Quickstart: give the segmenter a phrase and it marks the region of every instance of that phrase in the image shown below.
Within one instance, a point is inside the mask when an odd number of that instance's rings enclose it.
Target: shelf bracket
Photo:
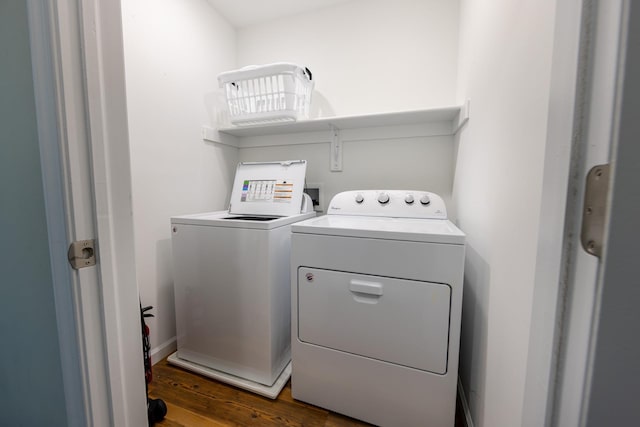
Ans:
[[[469,120],[470,101],[468,98],[461,107],[460,111],[453,123],[453,130],[452,135],[456,135]]]
[[[330,170],[338,172],[342,171],[342,142],[339,129],[338,130],[335,126],[331,126],[331,136],[330,159]]]
[[[201,135],[203,140],[216,143],[230,146],[240,148],[238,137],[233,135],[224,134],[220,132],[216,129],[211,127],[206,126],[202,126]]]

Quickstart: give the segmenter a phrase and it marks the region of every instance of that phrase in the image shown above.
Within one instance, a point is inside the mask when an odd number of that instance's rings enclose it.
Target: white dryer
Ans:
[[[240,163],[236,172],[229,210],[181,216],[171,218],[177,339],[177,352],[169,357],[168,362],[271,398],[277,396],[290,377],[290,228],[293,223],[315,216],[310,198],[303,191],[306,167],[306,160],[266,163]]]
[[[458,365],[465,243],[465,236],[447,217],[445,204],[437,194],[419,191],[383,191],[369,190],[341,192],[332,199],[327,215],[292,224],[292,393],[294,398],[378,425],[389,426],[410,426],[449,427],[454,426]]]

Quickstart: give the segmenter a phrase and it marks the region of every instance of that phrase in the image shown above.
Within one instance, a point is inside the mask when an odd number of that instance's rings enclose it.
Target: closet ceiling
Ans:
[[[233,25],[238,28],[287,16],[290,16],[305,12],[330,6],[340,3],[344,3],[351,0],[208,0],[211,5],[220,13]]]

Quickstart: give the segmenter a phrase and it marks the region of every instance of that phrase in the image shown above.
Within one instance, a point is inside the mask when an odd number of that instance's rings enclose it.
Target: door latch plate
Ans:
[[[68,252],[68,258],[69,262],[74,269],[78,269],[95,265],[96,263],[95,244],[95,240],[79,240],[71,243]]]
[[[609,164],[595,165],[588,173],[586,183],[581,235],[581,242],[585,251],[599,258],[602,254],[607,201],[609,184],[610,168]]]

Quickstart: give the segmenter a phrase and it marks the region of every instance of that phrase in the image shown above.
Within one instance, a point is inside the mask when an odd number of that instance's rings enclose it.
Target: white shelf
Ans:
[[[461,105],[442,108],[371,114],[347,116],[339,116],[284,123],[276,123],[242,126],[234,126],[217,130],[225,134],[241,137],[324,131],[334,128],[340,130],[349,129],[420,124],[434,122],[451,122],[452,135],[458,124],[456,120],[462,109]]]
[[[452,106],[439,108],[349,116],[337,116],[293,122],[238,126],[216,129],[206,126],[202,127],[202,139],[240,148],[245,148],[284,145],[294,145],[327,142],[335,144],[337,140],[344,141],[373,140],[454,135],[469,119],[469,100],[462,106]]]

